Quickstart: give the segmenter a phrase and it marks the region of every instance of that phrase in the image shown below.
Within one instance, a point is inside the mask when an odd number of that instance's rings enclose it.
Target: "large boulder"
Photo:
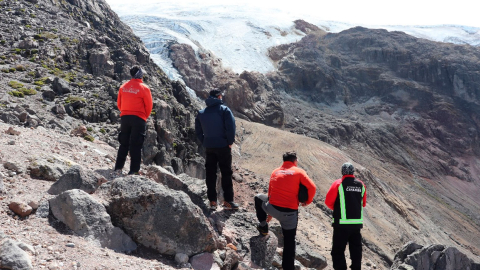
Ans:
[[[77,234],[99,244],[100,246],[123,252],[129,252],[135,250],[137,246],[121,229],[112,225],[111,220],[104,206],[95,200],[88,194],[81,190],[75,189],[66,191],[50,200],[50,208],[53,216],[65,224]]]
[[[11,239],[3,238],[3,241],[0,237],[0,269],[28,270],[34,269],[33,268],[30,257],[21,247],[22,243],[15,241]]]
[[[136,176],[115,179],[110,185],[110,201],[108,209],[115,224],[122,227],[138,243],[154,249],[163,254],[172,255],[183,253],[189,256],[204,252],[210,252],[218,247],[218,236],[210,223],[203,214],[200,208],[193,204],[191,200],[185,193],[173,190],[145,178]]]
[[[393,270],[412,269],[419,270],[428,270],[432,269],[439,270],[464,270],[468,269],[473,270],[480,270],[480,264],[474,262],[464,254],[454,247],[447,247],[443,245],[432,245],[425,247],[412,242],[409,242],[396,254],[394,262],[390,269]]]
[[[98,186],[99,180],[95,173],[90,170],[84,170],[80,165],[75,165],[68,169],[66,173],[60,177],[58,181],[53,184],[48,191],[48,193],[53,195],[57,195],[65,191],[73,189],[79,189],[84,191],[90,194],[94,193]]]

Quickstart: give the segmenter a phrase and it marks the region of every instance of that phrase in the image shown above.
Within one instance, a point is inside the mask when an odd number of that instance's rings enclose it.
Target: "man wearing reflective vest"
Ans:
[[[360,270],[362,257],[362,237],[360,231],[363,226],[363,209],[366,205],[366,188],[363,182],[355,178],[354,173],[355,170],[353,165],[349,163],[344,163],[341,168],[342,178],[335,181],[331,186],[326,196],[325,203],[329,208],[333,210],[333,218],[332,225],[334,229],[333,233],[332,250],[331,252],[334,270],[346,270],[347,266],[344,251],[348,242],[350,254],[352,262],[350,269],[355,270]]]

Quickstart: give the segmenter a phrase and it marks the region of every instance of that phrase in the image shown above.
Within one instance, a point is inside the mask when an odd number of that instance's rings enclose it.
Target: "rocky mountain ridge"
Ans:
[[[134,64],[142,65],[147,74],[145,81],[152,89],[154,100],[154,115],[148,123],[148,131],[143,159],[148,164],[172,165],[172,161],[179,170],[196,171],[197,148],[192,130],[187,128],[193,124],[192,114],[195,110],[195,102],[187,93],[184,87],[167,79],[164,73],[152,62],[144,45],[107,5],[104,1],[4,1],[0,2],[2,16],[0,20],[1,36],[0,56],[2,109],[0,118],[5,122],[13,124],[23,124],[30,127],[42,126],[66,133],[80,125],[86,125],[88,130],[88,139],[101,139],[114,146],[119,145],[117,141],[119,112],[116,106],[116,93],[120,85],[130,77],[128,70]]]
[[[198,269],[205,264],[225,269],[279,266],[277,242],[281,244],[280,234],[274,232],[269,239],[256,239],[255,222],[251,197],[256,193],[266,191],[269,172],[278,165],[275,159],[284,151],[265,139],[281,138],[300,149],[303,142],[313,150],[319,141],[307,141],[297,135],[256,126],[239,120],[236,159],[235,189],[243,210],[232,214],[223,211],[213,214],[206,211],[201,152],[193,137],[192,122],[197,101],[189,96],[184,86],[177,82],[170,82],[149,58],[141,43],[103,1],[76,0],[62,1],[0,1],[2,15],[0,19],[1,33],[2,76],[0,81],[2,133],[0,192],[2,200],[2,228],[7,228],[1,236],[2,267],[12,268],[10,257],[5,251],[18,251],[25,259],[12,261],[53,269],[108,269],[103,260],[116,269],[131,269],[132,264],[149,269],[162,269],[190,267]],[[437,196],[436,190],[420,185],[415,194],[409,186],[429,179],[394,178],[392,172],[405,172],[403,167],[395,164],[384,167],[376,156],[361,158],[364,152],[338,153],[333,147],[324,145],[317,153],[327,153],[319,158],[304,149],[305,165],[315,177],[320,191],[314,205],[301,213],[303,228],[299,233],[298,266],[329,270],[328,251],[330,233],[328,214],[321,201],[329,182],[336,177],[335,164],[346,159],[358,160],[359,175],[370,187],[372,204],[365,244],[369,259],[364,261],[366,269],[386,269],[393,260],[393,255],[402,242],[416,237],[426,242],[447,240],[470,256],[479,256],[475,239],[469,239],[466,232],[477,234],[478,228],[474,220],[461,220],[461,213],[474,216],[476,204],[474,196],[470,203],[448,201],[449,197],[431,198],[422,204],[417,194]],[[149,74],[145,81],[154,89],[155,113],[150,121],[144,153],[144,163],[155,163],[164,167],[151,166],[143,172],[147,177],[123,177],[113,174],[111,168],[115,153],[118,113],[115,108],[115,92],[122,80],[128,78],[128,66],[135,63],[143,65]],[[215,74],[204,81],[206,86],[219,86],[227,91],[225,101],[235,109],[238,117],[279,126],[291,125],[291,116],[298,116],[306,102],[296,98],[287,104],[296,112],[285,115],[281,103],[291,98],[274,87],[276,81],[263,74],[247,73],[239,75],[213,68]],[[190,244],[192,230],[189,221],[204,229],[207,237]],[[299,22],[298,26],[313,35],[325,36],[309,23]],[[180,214],[171,212],[166,219],[157,209],[162,209],[171,204]],[[470,188],[474,193],[476,181],[461,182],[461,191]],[[164,228],[175,230],[166,234],[152,229],[165,221]],[[436,200],[447,205],[434,204],[438,209],[423,209]],[[210,69],[198,59],[193,68]],[[138,224],[145,216],[154,217],[155,225],[146,221]],[[378,217],[386,217],[398,223],[398,228]],[[135,243],[138,247],[131,256],[114,250],[133,251]],[[447,227],[443,231],[431,225],[436,222]],[[412,204],[403,199],[410,191]],[[73,242],[82,247],[70,252]],[[178,53],[177,60],[191,59]],[[259,145],[253,147],[248,144],[250,138]],[[458,233],[454,235],[452,227],[460,225]],[[206,63],[215,57],[205,54]],[[204,76],[204,72],[196,72],[192,76]],[[297,122],[304,123],[306,118],[300,117]],[[266,138],[267,131],[275,135]],[[394,237],[381,239],[390,233]],[[179,46],[178,51],[189,50]],[[260,156],[267,151],[270,156]],[[278,232],[278,225],[271,230]]]

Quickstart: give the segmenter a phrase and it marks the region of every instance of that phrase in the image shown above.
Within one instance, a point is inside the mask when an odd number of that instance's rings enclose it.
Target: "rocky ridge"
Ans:
[[[43,65],[46,50],[37,56],[42,65],[39,70],[53,75],[52,78],[42,80],[47,85],[42,92],[42,101],[29,89],[42,83],[31,80],[32,84],[21,80],[27,77],[20,68],[11,71],[11,65],[25,63],[26,49],[15,50],[16,41],[25,41],[8,23],[29,22],[21,30],[32,28],[32,25],[39,26],[49,15],[61,20],[64,29],[59,27],[62,34],[67,35],[73,31],[68,24],[82,21],[101,43],[100,34],[115,37],[113,44],[100,45],[85,55],[85,51],[92,48],[87,48],[89,43],[82,44],[87,50],[79,48],[83,53],[78,65],[80,71],[95,78],[98,88],[109,83],[118,85],[109,89],[117,89],[123,69],[115,69],[117,65],[125,69],[127,65],[121,62],[130,56],[119,53],[119,58],[110,54],[110,61],[107,56],[116,43],[130,49],[128,46],[136,38],[125,28],[125,32],[115,34],[111,28],[124,29],[121,23],[102,1],[63,1],[2,2],[2,54],[6,55],[1,67],[9,69],[6,78],[2,76],[2,104],[1,118],[5,123],[26,126],[34,129],[16,129],[10,125],[1,126],[8,133],[2,133],[2,171],[0,190],[3,202],[2,225],[7,229],[5,234],[12,239],[33,244],[33,250],[19,243],[3,240],[9,250],[22,245],[34,259],[32,263],[39,268],[49,269],[75,268],[102,269],[109,266],[116,269],[131,269],[131,265],[138,265],[139,268],[169,269],[188,262],[192,265],[205,265],[205,260],[227,268],[247,269],[264,263],[252,257],[250,245],[258,241],[252,241],[255,219],[250,200],[255,192],[266,192],[265,178],[257,179],[254,173],[238,167],[236,189],[246,197],[238,199],[246,210],[233,215],[221,211],[214,215],[205,214],[201,180],[180,174],[186,172],[202,179],[201,160],[197,153],[191,128],[192,115],[188,111],[193,109],[195,101],[188,96],[182,84],[163,82],[161,73],[148,78],[147,83],[154,85],[157,81],[159,88],[165,87],[163,94],[156,97],[155,117],[150,122],[144,159],[148,163],[153,161],[164,166],[172,176],[150,177],[150,180],[135,179],[153,187],[145,189],[161,195],[156,189],[164,189],[150,183],[154,179],[164,181],[170,187],[171,183],[178,183],[178,187],[185,195],[180,195],[185,202],[189,200],[193,203],[190,211],[196,212],[195,221],[202,220],[202,215],[208,216],[211,227],[224,241],[216,242],[217,251],[208,252],[193,256],[178,251],[172,259],[172,253],[160,255],[165,249],[141,241],[141,238],[132,231],[129,237],[136,240],[140,247],[131,255],[111,251],[117,249],[104,243],[110,243],[109,239],[103,241],[96,239],[96,228],[87,229],[85,234],[82,227],[79,231],[67,218],[60,222],[61,214],[49,214],[50,203],[55,196],[48,193],[54,181],[74,180],[70,188],[91,190],[83,192],[76,191],[84,200],[93,200],[101,204],[94,204],[100,215],[96,217],[85,215],[85,224],[96,224],[96,219],[110,225],[101,225],[115,231],[115,228],[128,228],[124,220],[129,218],[120,215],[111,219],[111,225],[101,206],[107,209],[108,216],[115,217],[113,210],[108,210],[118,192],[111,194],[110,187],[130,180],[112,175],[110,168],[116,151],[111,146],[116,132],[108,131],[109,121],[105,116],[113,111],[98,113],[96,109],[107,107],[114,111],[114,97],[109,93],[110,107],[100,102],[88,110],[82,104],[101,100],[101,93],[80,90],[83,85],[75,86],[67,75],[58,72],[55,68]],[[365,269],[381,267],[388,264],[390,254],[381,255],[378,243],[365,242],[372,261],[365,261]],[[325,263],[314,264],[313,261],[326,261],[310,250],[321,246],[312,245],[305,237],[299,242],[307,244],[301,249],[306,252],[299,252],[298,260],[305,266],[325,267]],[[75,177],[83,174],[69,172],[72,166],[80,163],[85,172],[96,171],[96,185],[91,179],[84,178],[86,184],[75,182]],[[68,46],[67,40],[42,32],[42,40],[52,46]],[[167,195],[144,197],[130,207],[146,206],[168,197]],[[323,228],[320,234],[308,229],[302,231],[302,236],[329,239],[328,229]],[[409,208],[391,198],[389,201],[399,213],[406,213]],[[70,137],[69,133],[88,138],[88,134],[97,131],[96,138],[92,144],[82,138]],[[475,254],[475,247],[468,247],[468,241],[451,236],[461,246]],[[320,197],[314,209],[316,214],[323,211]],[[271,245],[259,250],[270,250],[276,244],[272,235],[272,242],[262,242]],[[377,180],[388,198],[389,186]],[[278,253],[266,252],[277,257],[272,260],[272,265],[278,266]],[[19,215],[8,206],[15,200]],[[155,74],[157,68],[150,62],[149,74]],[[371,177],[369,174],[361,175],[369,178],[373,185],[377,171]],[[57,196],[74,196],[65,190]],[[321,252],[328,258],[327,243]],[[250,83],[256,85],[270,85],[264,81]],[[123,34],[130,35],[122,45]],[[58,64],[59,71],[70,70]],[[79,100],[67,94],[82,95]],[[91,94],[91,101],[80,99]],[[81,122],[87,126],[76,128]],[[205,251],[214,251],[206,245]],[[149,171],[163,171],[160,169],[149,169]],[[69,248],[79,248],[69,253]],[[21,99],[20,91],[27,98]],[[110,67],[114,63],[113,76]],[[142,57],[136,55],[135,62]],[[97,119],[107,119],[96,123]],[[267,171],[275,167],[269,165]],[[105,139],[110,145],[101,142]],[[261,74],[255,78],[264,78]],[[57,134],[51,134],[52,128]],[[41,140],[41,136],[50,140]],[[83,216],[79,213],[74,218]],[[317,215],[309,217],[314,220]]]
[[[196,167],[199,156],[192,129],[188,128],[192,126],[196,103],[187,93],[185,87],[178,83],[169,81],[161,69],[153,63],[144,45],[110,8],[105,1],[68,1],[40,0],[36,1],[0,1],[0,30],[0,75],[0,119],[6,123],[31,127],[40,126],[66,134],[82,125],[84,130],[76,133],[88,140],[100,139],[113,146],[117,146],[119,112],[116,106],[116,97],[119,85],[130,78],[129,69],[133,64],[141,65],[146,71],[145,83],[151,87],[154,100],[153,114],[148,123],[148,130],[143,157],[144,163],[169,166],[175,163],[174,168],[181,171],[198,171]],[[182,159],[180,163],[172,160]]]

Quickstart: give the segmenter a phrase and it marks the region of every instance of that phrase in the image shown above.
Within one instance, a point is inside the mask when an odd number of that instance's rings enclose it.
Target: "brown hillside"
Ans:
[[[381,257],[393,259],[394,254],[405,242],[414,241],[424,244],[436,243],[454,246],[468,254],[474,255],[474,259],[479,261],[480,229],[470,218],[447,203],[447,197],[457,198],[458,203],[477,213],[480,207],[478,200],[474,195],[479,189],[478,184],[445,177],[444,182],[437,179],[414,179],[406,168],[398,167],[357,151],[341,150],[330,145],[314,139],[258,124],[239,120],[237,124],[237,133],[240,138],[239,147],[238,165],[257,174],[266,183],[272,170],[281,164],[281,154],[287,150],[296,150],[299,157],[299,167],[304,168],[317,185],[316,207],[308,207],[302,217],[310,217],[309,223],[300,222],[299,231],[307,232],[306,236],[322,249],[323,255],[329,258],[330,237],[331,229],[329,222],[330,218],[324,204],[325,195],[332,181],[340,177],[340,167],[345,162],[351,162],[356,166],[357,176],[367,184],[368,203],[365,212],[365,227],[363,231],[367,247],[378,252]],[[309,234],[322,232],[326,235],[317,239]],[[431,187],[425,188],[426,184]]]

